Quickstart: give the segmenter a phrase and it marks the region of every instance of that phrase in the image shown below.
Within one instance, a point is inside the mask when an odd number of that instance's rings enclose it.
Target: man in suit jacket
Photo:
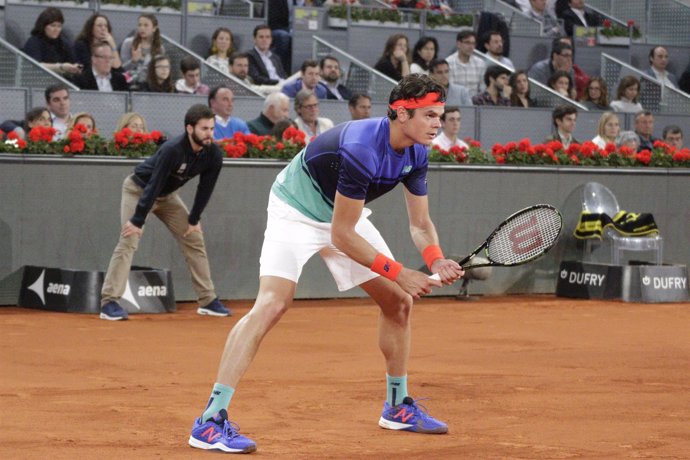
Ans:
[[[329,55],[322,58],[319,64],[321,76],[323,83],[327,90],[327,99],[349,101],[353,95],[351,91],[344,85],[339,82],[341,75],[341,71],[338,60],[334,57]]]
[[[567,35],[572,36],[573,35],[575,26],[596,27],[600,26],[602,22],[601,17],[597,14],[589,9],[586,8],[584,0],[569,0],[568,8],[563,11],[560,17],[564,22],[564,28]]]
[[[121,91],[128,91],[128,85],[123,74],[112,71],[112,65],[114,57],[112,47],[106,42],[99,42],[92,47],[91,52],[91,65],[83,69],[81,73],[74,78],[74,82],[80,89],[89,90],[96,90],[104,92]]]
[[[661,83],[675,88],[679,88],[679,84],[676,76],[667,70],[667,68],[669,61],[669,55],[667,50],[662,46],[654,46],[649,53],[649,60],[650,66],[647,70],[646,73],[656,79]]]
[[[254,48],[247,52],[249,60],[249,75],[253,82],[258,85],[275,85],[282,82],[287,76],[279,57],[270,51],[272,40],[271,30],[267,24],[262,24],[255,27],[253,32],[254,42]]]
[[[577,110],[574,106],[568,105],[563,105],[555,107],[552,114],[553,125],[555,130],[553,134],[546,139],[546,141],[559,141],[566,150],[572,143],[580,143],[572,136],[576,126],[577,114]]]

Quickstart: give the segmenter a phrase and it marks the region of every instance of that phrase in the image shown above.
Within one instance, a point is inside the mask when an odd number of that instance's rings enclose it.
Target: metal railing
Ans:
[[[533,36],[543,36],[543,24],[540,22],[526,15],[519,9],[499,0],[484,0],[483,10],[497,13],[503,16],[510,29],[511,33],[515,33],[520,35]]]
[[[249,0],[222,0],[217,8],[217,14],[223,16],[244,17],[255,18],[255,3]]]
[[[585,106],[576,101],[561,95],[547,86],[536,80],[528,78],[530,85],[530,97],[535,100],[537,107],[555,107],[561,105],[571,105],[583,111],[589,111]],[[510,71],[512,75],[514,70],[489,56],[475,49],[473,54],[483,60],[487,65],[496,65]]]
[[[640,80],[640,86],[639,101],[644,109],[664,114],[685,114],[690,113],[690,95],[665,85],[654,78],[634,67],[607,54],[601,53],[601,75],[609,88],[609,93],[614,94],[621,78],[630,75],[634,76]]]
[[[327,55],[332,55],[338,59],[344,79],[344,84],[354,93],[361,93],[366,94],[371,98],[373,102],[379,102],[388,103],[390,92],[396,86],[397,82],[349,54],[317,36],[313,36],[313,57],[318,60]]]
[[[61,83],[74,90],[78,90],[78,87],[58,74],[42,66],[40,63],[6,41],[0,37],[0,86],[26,87],[30,88],[35,87],[45,88],[51,85]]]
[[[232,75],[208,64],[202,57],[187,48],[172,40],[165,35],[162,35],[166,53],[171,59],[172,74],[174,79],[182,77],[179,67],[180,61],[187,56],[192,56],[199,60],[201,64],[201,81],[210,87],[225,85],[229,87],[233,92],[235,96],[254,96],[263,97],[262,95],[243,82]]]

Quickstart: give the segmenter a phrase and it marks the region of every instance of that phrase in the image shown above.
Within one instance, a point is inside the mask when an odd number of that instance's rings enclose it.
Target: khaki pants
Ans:
[[[199,232],[194,232],[186,237],[182,236],[188,227],[188,209],[175,191],[167,196],[156,199],[151,211],[164,223],[174,236],[181,248],[192,276],[193,287],[198,297],[200,306],[206,306],[216,298],[214,287],[210,274],[210,269],[204,243],[203,235]],[[126,237],[121,236],[111,258],[101,293],[101,306],[110,301],[118,301],[125,292],[127,282],[134,254],[138,247],[140,238],[137,234]],[[121,226],[125,224],[134,214],[143,190],[129,175],[123,183],[121,206]]]

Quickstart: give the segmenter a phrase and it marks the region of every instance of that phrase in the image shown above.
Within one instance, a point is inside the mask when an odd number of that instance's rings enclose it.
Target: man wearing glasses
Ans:
[[[451,83],[461,85],[467,88],[472,97],[480,92],[480,87],[486,68],[484,61],[473,54],[477,41],[475,33],[470,30],[464,30],[457,33],[456,40],[457,52],[447,57],[446,60],[449,66],[449,75]]]
[[[87,90],[95,90],[103,92],[124,91],[128,91],[128,85],[123,74],[118,72],[113,71],[114,52],[107,42],[103,41],[95,44],[91,49],[91,65],[82,71],[78,76],[74,77],[74,82],[80,89]]]
[[[569,44],[559,41],[555,41],[552,46],[551,58],[536,62],[528,71],[528,76],[546,85],[552,74],[557,71],[563,71],[568,73],[575,82],[575,76],[573,70],[573,49]]]
[[[313,92],[306,90],[300,90],[296,95],[294,101],[295,111],[298,115],[295,121],[298,128],[306,134],[305,140],[307,144],[318,135],[334,126],[333,121],[327,118],[319,117],[320,112],[319,107],[319,102],[316,96]]]

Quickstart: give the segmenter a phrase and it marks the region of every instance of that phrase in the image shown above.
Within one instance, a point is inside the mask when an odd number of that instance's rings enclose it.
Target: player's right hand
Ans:
[[[432,279],[427,275],[419,271],[413,270],[403,267],[396,280],[402,289],[416,299],[418,299],[423,295],[430,294],[432,291],[432,287],[442,287],[441,281]]]

